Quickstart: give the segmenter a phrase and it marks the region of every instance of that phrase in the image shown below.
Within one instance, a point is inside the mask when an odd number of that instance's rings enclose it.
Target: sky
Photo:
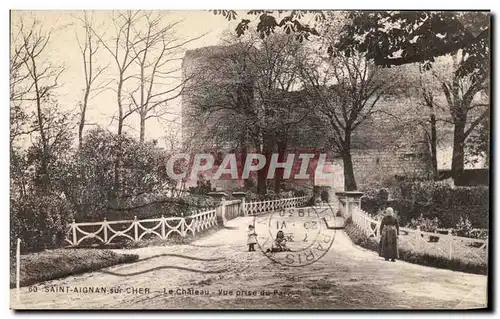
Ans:
[[[66,69],[60,78],[61,87],[56,90],[57,98],[61,108],[75,113],[79,112],[78,103],[83,97],[84,79],[83,63],[78,43],[78,39],[82,42],[83,30],[78,19],[83,17],[83,11],[11,11],[11,26],[17,26],[21,21],[39,20],[45,31],[52,30],[52,36],[48,45],[44,59],[56,65],[63,64]],[[201,38],[189,43],[184,47],[186,50],[219,44],[222,35],[230,30],[234,30],[239,20],[229,22],[223,16],[207,11],[167,11],[164,23],[179,22],[174,31],[180,39],[188,39]],[[86,129],[91,129],[93,125],[98,125],[116,132],[117,122],[112,120],[114,115],[117,111],[116,94],[111,88],[104,91],[89,101],[87,121],[90,125]],[[155,118],[148,120],[146,127],[146,140],[157,139],[161,147],[165,145],[164,136],[170,134],[177,134],[179,128],[181,99],[180,97],[168,102],[168,114],[159,119]],[[102,33],[104,38],[110,38],[115,31],[111,20],[112,11],[92,11],[93,18],[98,31]],[[96,59],[98,64],[102,66],[110,65],[100,79],[106,81],[116,78],[116,68],[110,55],[103,47],[99,52]],[[127,119],[125,130],[137,137],[139,133],[139,116],[132,116]],[[173,70],[180,68],[180,61],[172,63],[169,68]],[[170,82],[173,88],[179,84],[180,80],[175,79]],[[116,87],[116,83],[110,83],[110,88]],[[180,72],[175,72],[176,77],[180,77]],[[240,12],[240,19],[244,13]]]

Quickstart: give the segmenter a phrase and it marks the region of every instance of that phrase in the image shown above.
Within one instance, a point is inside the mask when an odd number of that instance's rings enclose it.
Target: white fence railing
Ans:
[[[71,246],[77,246],[87,241],[93,240],[103,244],[109,244],[123,239],[138,242],[147,236],[149,238],[154,237],[164,240],[176,236],[184,237],[195,234],[217,225],[219,216],[225,224],[226,221],[244,215],[252,215],[269,212],[275,210],[285,208],[297,207],[306,203],[308,197],[299,197],[295,198],[289,198],[271,201],[253,202],[246,203],[241,200],[222,201],[221,205],[214,209],[198,213],[191,216],[183,217],[174,217],[139,220],[136,218],[133,220],[109,221],[105,220],[101,222],[87,222],[77,223],[74,221],[70,225],[69,233],[66,240]]]
[[[70,233],[66,241],[72,246],[77,246],[86,240],[91,239],[95,239],[104,244],[109,244],[121,238],[125,238],[137,243],[147,235],[163,239],[167,239],[175,234],[181,237],[185,237],[189,234],[194,235],[199,232],[217,225],[216,211],[214,209],[186,217],[171,217],[167,218],[163,217],[155,219],[136,220],[110,221],[105,220],[102,222],[76,223],[74,222],[70,224]]]
[[[301,197],[287,198],[284,199],[274,200],[261,201],[247,202],[244,203],[244,208],[245,214],[250,216],[262,214],[280,209],[298,207],[304,206],[309,198],[306,196]]]
[[[465,237],[453,236],[449,234],[445,234],[426,232],[416,229],[400,227],[399,247],[407,247],[417,252],[422,252],[436,255],[440,255],[452,259],[458,255],[467,256],[487,263],[487,255],[488,239],[484,240]],[[380,222],[371,218],[369,214],[359,209],[355,209],[352,213],[352,218],[353,224],[363,231],[366,236],[375,238],[380,241]]]

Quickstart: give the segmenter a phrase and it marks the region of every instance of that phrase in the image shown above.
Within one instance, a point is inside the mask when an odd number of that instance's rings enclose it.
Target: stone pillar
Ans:
[[[233,192],[232,195],[233,196],[241,201],[239,207],[239,216],[247,216],[244,205],[245,205],[245,201],[246,193],[244,192]]]
[[[346,199],[345,192],[341,191],[342,192],[335,192],[339,205],[339,209],[342,217],[347,218],[346,216],[347,214],[347,209],[346,205],[347,205]]]
[[[206,195],[208,195],[216,199],[217,203],[216,212],[216,216],[218,224],[226,225],[225,208],[225,200],[228,196],[229,195],[223,192],[211,192]]]
[[[361,197],[362,197],[364,193],[363,192],[351,191],[349,191],[344,193],[346,205],[345,206],[345,218],[352,216],[353,211],[362,209],[361,208]]]

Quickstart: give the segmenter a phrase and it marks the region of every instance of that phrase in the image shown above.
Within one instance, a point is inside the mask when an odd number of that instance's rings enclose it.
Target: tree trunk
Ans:
[[[431,150],[431,163],[433,171],[434,176],[434,180],[438,180],[439,176],[437,161],[437,136],[436,121],[436,117],[434,113],[433,112],[430,116],[431,134],[431,142],[430,140],[431,146],[430,144]]]
[[[454,120],[454,127],[453,150],[451,171],[453,180],[456,184],[461,182],[461,178],[463,174],[464,168],[464,153],[465,137],[466,139],[465,132],[465,125],[466,125],[465,121],[459,118]]]
[[[275,178],[274,183],[275,181],[274,188],[275,192],[278,193],[281,191],[281,183],[283,179],[284,169],[285,168],[277,168],[275,174]],[[278,154],[278,162],[280,163],[284,161],[285,157],[285,153],[287,145],[286,140],[282,140],[277,142]]]
[[[352,157],[350,153],[350,149],[347,149],[342,152],[343,165],[344,175],[344,187],[345,191],[353,191],[357,190],[357,187],[354,174],[352,161]]]
[[[257,172],[257,193],[260,195],[265,195],[267,192],[267,177],[269,166],[270,157],[272,150],[272,148],[271,137],[266,134],[264,134],[263,141],[263,146],[262,153],[265,157],[266,161],[265,166]]]
[[[85,124],[86,111],[88,96],[87,92],[85,95],[85,97],[84,104],[82,108],[82,113],[80,117],[80,120],[78,130],[78,145],[79,149],[81,149],[83,142],[83,132]]]
[[[242,176],[245,163],[248,152],[247,146],[244,133],[240,134],[240,143],[239,147],[240,151],[239,157],[240,155],[240,161],[239,165],[238,176],[240,177]],[[243,182],[244,189],[248,190],[251,186],[250,177],[248,179],[244,179]]]
[[[145,118],[145,114],[141,113],[140,114],[140,139],[139,139],[141,144],[144,143],[145,135],[145,123],[146,119]]]

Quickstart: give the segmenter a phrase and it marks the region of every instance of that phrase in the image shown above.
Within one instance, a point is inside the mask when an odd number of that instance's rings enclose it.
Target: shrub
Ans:
[[[488,237],[488,230],[486,229],[479,229],[473,228],[473,226],[469,219],[467,218],[460,217],[459,221],[456,225],[454,229],[452,229],[452,234],[456,236],[467,237],[477,239],[486,240]]]
[[[68,202],[63,197],[53,194],[29,194],[18,198],[11,198],[11,252],[15,250],[17,238],[21,239],[25,251],[39,251],[44,249],[58,247],[64,242],[68,228],[69,223],[72,221],[73,213]]]
[[[193,194],[205,195],[213,191],[215,191],[215,188],[212,188],[211,181],[206,179],[203,175],[199,174],[197,182],[197,186],[189,188],[189,192]]]
[[[165,161],[166,153],[153,142],[142,143],[125,134],[117,135],[101,129],[94,129],[87,132],[81,146],[71,160],[63,166],[65,178],[60,180],[66,196],[73,205],[78,220],[91,220],[100,219],[104,211],[111,207],[124,207],[126,202],[144,194],[161,194],[166,189],[173,186],[175,182],[166,175]]]
[[[470,237],[471,232],[473,228],[472,224],[468,218],[466,218],[460,217],[459,221],[456,225],[452,232],[456,236],[466,237]]]
[[[389,191],[384,188],[376,190],[370,191],[364,194],[364,195],[361,199],[361,209],[371,214],[377,214],[381,211],[385,209],[387,206],[389,195]]]
[[[420,227],[420,231],[421,230],[425,232],[437,232],[437,230],[439,226],[439,221],[437,217],[432,219],[428,218],[424,218],[422,214],[421,216],[420,216],[416,219],[411,219],[410,223],[407,226],[408,228],[417,229],[417,227]]]

